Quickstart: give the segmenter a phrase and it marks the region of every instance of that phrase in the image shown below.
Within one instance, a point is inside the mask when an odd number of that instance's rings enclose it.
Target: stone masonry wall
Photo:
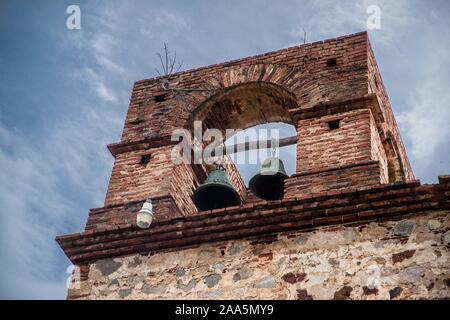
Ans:
[[[161,299],[165,298],[186,299],[351,299],[421,299],[450,298],[450,266],[449,262],[450,230],[449,211],[441,210],[405,217],[398,221],[373,222],[353,225],[328,227],[302,232],[293,232],[259,238],[206,244],[177,251],[156,253],[152,255],[134,255],[96,261],[83,271],[90,270],[83,277],[80,289],[69,289],[69,299]]]

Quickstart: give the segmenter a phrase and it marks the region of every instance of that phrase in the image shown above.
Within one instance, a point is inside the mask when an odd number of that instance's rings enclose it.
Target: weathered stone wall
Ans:
[[[403,218],[399,221],[387,221],[321,228],[302,232],[285,233],[268,237],[207,244],[172,252],[162,252],[151,255],[136,255],[100,260],[92,264],[83,278],[80,289],[69,290],[69,298],[96,299],[161,299],[165,298],[186,299],[358,299],[419,299],[450,298],[450,271],[449,258],[450,236],[450,211],[441,210]]]

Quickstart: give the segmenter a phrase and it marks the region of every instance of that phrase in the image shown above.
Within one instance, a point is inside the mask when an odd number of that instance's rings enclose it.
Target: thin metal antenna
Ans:
[[[274,158],[276,153],[277,148],[275,146],[275,140],[273,139],[271,140],[272,154],[272,158]]]

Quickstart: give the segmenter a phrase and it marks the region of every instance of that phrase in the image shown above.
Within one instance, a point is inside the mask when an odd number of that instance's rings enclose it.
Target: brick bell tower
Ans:
[[[56,239],[68,257],[77,267],[73,279],[78,280],[68,292],[68,299],[158,299],[162,298],[219,299],[377,299],[450,297],[448,252],[449,242],[450,176],[441,176],[436,185],[421,185],[414,176],[367,36],[364,32],[177,73],[168,79],[158,78],[137,81],[134,86],[121,140],[108,146],[115,160],[103,208],[90,209],[85,231],[61,236]],[[195,120],[202,120],[203,129],[243,129],[267,122],[285,122],[295,126],[297,133],[297,171],[285,180],[284,195],[281,200],[267,201],[256,198],[246,186],[232,162],[225,163],[231,184],[239,194],[243,205],[199,212],[193,203],[192,194],[206,179],[208,173],[205,165],[172,163],[171,154],[178,141],[170,141],[173,130],[182,128],[192,131]],[[136,216],[147,198],[152,200],[154,219],[148,230],[136,226]],[[167,79],[170,86],[183,89],[207,87],[212,90],[194,91],[183,99],[160,84]]]

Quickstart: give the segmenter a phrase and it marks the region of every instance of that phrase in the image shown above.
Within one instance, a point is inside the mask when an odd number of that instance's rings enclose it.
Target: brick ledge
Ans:
[[[261,201],[240,206],[211,211],[175,219],[163,224],[154,223],[151,228],[143,230],[131,225],[59,236],[55,239],[72,262],[78,264],[105,258],[136,253],[146,253],[164,250],[171,250],[211,242],[259,236],[288,231],[313,229],[322,226],[377,220],[393,219],[402,216],[432,210],[450,210],[450,176],[441,176],[439,184],[421,185],[417,181],[404,183],[374,186],[370,188],[361,188],[350,191],[338,191],[268,202]]]

